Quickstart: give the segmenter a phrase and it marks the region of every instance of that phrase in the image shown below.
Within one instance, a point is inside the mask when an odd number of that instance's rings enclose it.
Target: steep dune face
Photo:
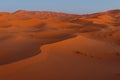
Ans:
[[[85,15],[79,15],[62,13],[58,12],[38,11],[30,11],[20,10],[13,13],[3,12],[0,13],[0,64],[6,64],[18,61],[35,55],[39,53],[40,49],[38,48],[45,44],[53,43],[59,41],[72,37],[73,37],[80,33],[81,35],[91,39],[99,40],[116,45],[120,45],[120,10],[114,10],[103,12],[93,14]]]
[[[42,46],[41,45],[55,42],[69,38],[75,36],[69,33],[63,32],[55,32],[45,31],[47,32],[35,33],[27,33],[29,34],[21,33],[17,33],[13,35],[13,32],[12,35],[2,35],[1,33],[2,37],[1,35],[0,55],[0,65],[6,64],[18,61],[19,60],[33,56],[38,54],[39,52],[40,54],[40,49],[38,49]]]

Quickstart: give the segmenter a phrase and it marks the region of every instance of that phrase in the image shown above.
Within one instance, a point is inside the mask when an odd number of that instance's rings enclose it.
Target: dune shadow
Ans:
[[[25,53],[22,53],[20,54],[21,51],[15,53],[11,53],[11,52],[9,54],[7,52],[6,55],[5,54],[4,55],[1,55],[2,58],[0,59],[0,66],[4,65],[11,64],[19,61],[27,59],[37,55],[41,53],[40,52],[42,51],[38,48],[38,50],[36,49],[36,51],[34,50],[32,51],[33,50],[25,51]],[[31,51],[31,52],[30,52]]]

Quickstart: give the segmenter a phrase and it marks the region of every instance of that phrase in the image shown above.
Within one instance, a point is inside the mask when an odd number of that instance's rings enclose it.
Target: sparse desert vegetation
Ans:
[[[79,55],[86,56],[87,56],[87,54],[79,51],[74,52]]]
[[[84,54],[79,51],[74,52],[77,54]]]
[[[116,56],[120,56],[120,52],[116,52],[116,54],[115,52]]]

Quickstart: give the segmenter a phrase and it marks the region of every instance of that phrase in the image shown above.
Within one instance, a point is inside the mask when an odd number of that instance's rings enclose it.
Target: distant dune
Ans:
[[[0,12],[0,80],[56,80],[120,80],[120,62],[120,11],[119,9],[117,10],[110,10],[105,12],[101,12],[92,14],[81,15],[75,14],[69,14],[60,12],[38,11],[31,11],[19,10],[15,12],[11,13],[7,12]]]

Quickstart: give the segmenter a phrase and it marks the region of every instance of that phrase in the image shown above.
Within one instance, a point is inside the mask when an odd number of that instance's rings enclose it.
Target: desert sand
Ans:
[[[113,10],[102,12],[91,14],[82,15],[70,14],[58,12],[36,11],[30,11],[20,10],[13,13],[3,12],[0,13],[0,80],[120,80],[120,10]]]

